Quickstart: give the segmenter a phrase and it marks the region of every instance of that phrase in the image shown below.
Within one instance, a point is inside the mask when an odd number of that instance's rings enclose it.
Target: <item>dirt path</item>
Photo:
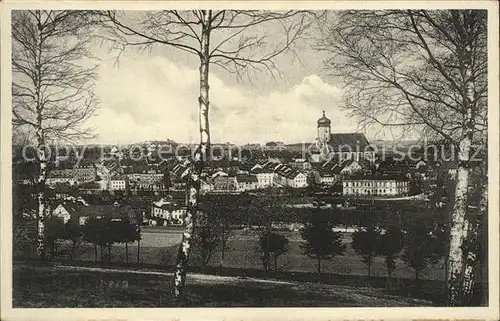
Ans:
[[[259,279],[247,277],[239,277],[219,276],[203,274],[191,273],[187,276],[194,280],[202,282],[229,283],[235,283],[254,282],[258,283],[281,284],[295,284],[292,282],[281,281],[275,280],[263,279]],[[146,275],[171,276],[174,274],[170,272],[148,271],[141,270],[123,269],[104,268],[94,267],[84,267],[74,266],[60,265],[56,265],[55,267],[62,270],[85,271],[103,272],[114,273],[128,273]]]

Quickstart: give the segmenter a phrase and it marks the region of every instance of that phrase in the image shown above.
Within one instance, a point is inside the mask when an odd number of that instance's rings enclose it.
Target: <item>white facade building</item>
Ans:
[[[133,173],[133,174],[127,174],[130,184],[137,188],[142,188],[148,190],[155,190],[160,189],[163,185],[163,174],[159,173]]]
[[[61,204],[60,204],[53,210],[52,215],[56,217],[62,218],[65,224],[68,222],[71,217],[71,216],[67,209]]]
[[[126,189],[128,184],[127,179],[126,177],[114,177],[116,178],[111,178],[110,180],[109,187],[110,185],[110,190],[124,190]]]
[[[258,188],[264,188],[269,187],[274,185],[274,180],[275,174],[271,171],[266,169],[262,169],[260,168],[253,171],[256,175],[258,183],[257,184]]]
[[[287,185],[293,188],[303,188],[308,186],[307,180],[307,176],[304,173],[300,172],[296,172],[291,174],[287,177]]]
[[[47,177],[45,182],[47,186],[52,187],[58,184],[64,184],[66,183],[70,185],[76,185],[77,182],[76,181],[73,177]]]
[[[254,190],[258,188],[258,180],[256,176],[246,174],[236,175],[236,190],[240,192],[252,190]]]
[[[343,180],[343,195],[367,196],[369,195],[382,196],[404,196],[409,194],[409,181],[404,178],[378,177],[368,177],[364,178],[352,178]]]
[[[320,183],[326,185],[334,185],[338,179],[338,175],[333,174],[329,173],[322,173],[318,176],[320,176]]]

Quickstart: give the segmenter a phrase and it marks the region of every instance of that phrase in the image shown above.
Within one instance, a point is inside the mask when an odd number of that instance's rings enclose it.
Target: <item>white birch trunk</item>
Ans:
[[[466,94],[464,98],[464,125],[462,138],[459,143],[457,176],[456,177],[455,200],[450,231],[450,243],[447,274],[449,301],[450,306],[459,306],[464,304],[464,284],[473,282],[474,274],[475,253],[471,253],[467,255],[467,260],[462,250],[462,245],[467,238],[470,226],[466,218],[466,214],[468,203],[468,193],[469,173],[470,153],[473,136],[473,132],[475,127],[473,115],[473,109],[475,101],[474,94],[474,83],[472,80],[471,55],[471,47],[467,46],[464,53],[465,83],[465,88]]]
[[[467,194],[469,175],[469,171],[462,162],[467,160],[470,148],[470,139],[464,138],[460,144],[459,159],[459,165],[457,169],[454,206],[450,230],[450,241],[447,273],[447,277],[449,289],[449,296],[450,304],[454,304],[460,294],[460,280],[464,266],[462,250],[462,245],[467,236],[468,223],[465,217],[467,206]]]
[[[191,244],[191,240],[194,230],[194,224],[196,217],[198,206],[200,190],[200,176],[208,154],[207,152],[210,144],[208,110],[209,112],[209,56],[211,11],[202,11],[202,18],[201,49],[199,75],[200,79],[199,114],[200,140],[200,144],[194,156],[189,173],[187,185],[188,197],[186,215],[184,219],[185,228],[179,248],[177,257],[176,270],[174,276],[174,296],[178,299],[183,299],[186,276],[186,270],[188,262],[189,249]]]
[[[46,210],[45,189],[46,173],[47,165],[45,152],[43,148],[39,148],[44,145],[43,144],[43,138],[40,133],[38,143],[39,147],[38,158],[39,164],[39,173],[37,181],[37,202],[38,206],[37,219],[37,254],[39,258],[44,259],[45,257],[45,218]]]
[[[487,230],[480,231],[485,228],[482,223],[484,218],[476,218],[475,223],[470,225],[468,239],[470,243],[468,252],[464,255],[465,259],[465,265],[462,288],[463,304],[467,304],[474,295],[475,285],[476,281],[477,255],[478,254],[474,252],[479,249],[479,243],[483,233],[487,234]],[[488,215],[487,209],[488,197],[488,185],[485,183],[482,187],[481,197],[479,207],[479,213],[476,215]]]
[[[47,156],[45,153],[45,139],[42,124],[42,116],[41,87],[42,69],[41,71],[42,48],[42,31],[40,25],[38,25],[37,32],[37,52],[35,56],[36,74],[35,80],[36,80],[35,86],[36,100],[37,124],[36,132],[38,148],[39,175],[37,181],[37,200],[38,204],[37,223],[37,254],[40,259],[45,259],[45,222],[46,210],[45,187],[47,167]],[[37,11],[38,19],[41,19],[40,12]]]

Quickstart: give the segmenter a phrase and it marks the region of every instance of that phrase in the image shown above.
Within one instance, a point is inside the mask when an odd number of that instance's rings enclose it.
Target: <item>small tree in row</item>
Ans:
[[[333,231],[334,225],[333,221],[328,213],[317,210],[312,213],[309,218],[304,227],[300,232],[304,241],[301,245],[303,252],[309,257],[317,260],[318,283],[321,279],[321,260],[330,260],[337,255],[343,255],[346,249],[346,245],[342,243],[342,233]]]
[[[217,228],[213,221],[207,223],[199,226],[195,229],[195,233],[193,237],[193,246],[195,247],[194,256],[198,258],[199,261],[203,267],[207,267],[212,257],[215,252],[221,245],[220,232]]]
[[[377,253],[385,257],[385,263],[387,270],[388,274],[388,278],[389,290],[393,289],[392,288],[392,273],[396,267],[396,261],[397,256],[401,251],[403,246],[402,239],[402,231],[397,227],[392,225],[387,228],[386,232],[379,236]]]
[[[72,221],[68,221],[65,225],[66,235],[66,239],[70,241],[71,241],[71,250],[70,259],[72,260],[76,259],[76,253],[78,248],[84,241],[84,230],[82,226]]]
[[[422,220],[416,222],[412,230],[411,230],[406,234],[404,242],[404,252],[402,258],[406,264],[414,269],[415,273],[415,284],[418,288],[421,272],[431,264],[436,264],[445,254],[443,251],[443,244],[445,240],[441,231],[430,227]]]
[[[277,271],[277,258],[285,253],[289,250],[289,242],[287,238],[283,235],[270,231],[263,234],[259,236],[259,244],[262,255],[262,260],[265,271],[270,271],[271,261],[271,254],[274,262],[274,270]]]
[[[380,232],[374,225],[370,225],[367,229],[360,229],[353,233],[352,238],[352,247],[355,252],[362,257],[362,262],[366,264],[368,269],[368,277],[372,276],[371,275],[371,266],[373,262],[374,258],[378,253],[378,240],[380,236]]]
[[[100,249],[100,256],[102,261],[104,254],[104,248],[107,246],[110,239],[108,234],[109,232],[107,226],[110,225],[111,221],[109,218],[101,218],[91,217],[85,222],[84,229],[84,242],[90,243],[94,245],[94,253],[95,261],[97,261],[97,247],[101,248]]]
[[[127,264],[129,261],[128,244],[137,241],[141,240],[140,229],[138,225],[132,224],[128,216],[124,216],[121,221],[117,221],[112,225],[113,231],[114,241],[117,243],[121,243],[125,244],[125,248],[126,260]]]
[[[64,221],[58,217],[49,217],[46,222],[45,242],[50,252],[50,257],[55,258],[57,251],[57,239],[64,239],[65,237]]]

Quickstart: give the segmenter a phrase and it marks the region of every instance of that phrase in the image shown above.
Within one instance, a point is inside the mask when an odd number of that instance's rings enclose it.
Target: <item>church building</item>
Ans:
[[[328,159],[337,159],[339,160],[352,159],[358,162],[361,160],[366,160],[372,162],[375,160],[375,151],[371,146],[363,133],[331,133],[331,121],[326,116],[324,110],[322,117],[317,120],[317,142],[318,146],[323,153],[327,153]]]
[[[331,121],[325,115],[325,111],[323,111],[323,115],[317,122],[317,138],[319,143],[323,145],[324,144],[329,142],[331,137]]]

